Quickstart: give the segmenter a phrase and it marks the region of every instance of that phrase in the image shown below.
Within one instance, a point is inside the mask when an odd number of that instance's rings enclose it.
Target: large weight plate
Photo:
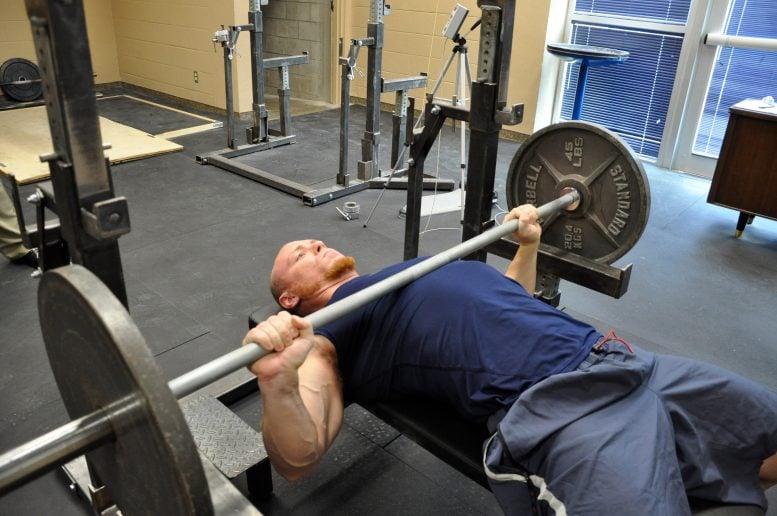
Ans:
[[[41,280],[38,296],[40,322],[51,366],[63,400],[71,418],[77,418],[98,409],[105,409],[111,416],[115,438],[86,454],[114,503],[126,514],[213,514],[210,494],[197,449],[180,408],[139,331],[122,304],[94,274],[77,264],[48,271]]]
[[[521,204],[530,203],[539,206],[556,198],[568,187],[576,188],[581,194],[581,204],[573,211],[562,211],[542,221],[544,243],[604,263],[612,263],[635,245],[647,223],[650,204],[649,184],[643,166],[625,142],[602,126],[585,122],[573,121],[555,124],[536,131],[519,149],[511,162],[506,183],[508,204],[511,209]]]
[[[13,58],[4,62],[0,67],[0,87],[5,95],[11,99],[21,102],[26,102],[35,100],[41,97],[43,88],[38,67],[32,62],[26,59],[20,58]]]

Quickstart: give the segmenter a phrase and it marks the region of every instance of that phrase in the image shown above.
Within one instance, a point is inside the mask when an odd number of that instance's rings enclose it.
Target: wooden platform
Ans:
[[[40,162],[39,156],[53,151],[45,107],[34,107],[4,111],[0,113],[0,172],[13,176],[20,185],[47,179],[49,175],[48,164]],[[110,143],[112,148],[105,151],[112,164],[135,160],[182,150],[182,146],[163,138],[156,137],[100,116],[101,135],[104,143]]]

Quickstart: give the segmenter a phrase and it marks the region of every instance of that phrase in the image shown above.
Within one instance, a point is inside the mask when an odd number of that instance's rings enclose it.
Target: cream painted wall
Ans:
[[[457,2],[450,0],[441,0],[430,2],[419,2],[412,0],[391,0],[391,15],[384,17],[385,34],[383,53],[383,77],[393,79],[418,75],[423,72],[430,74],[427,92],[433,89],[451,53],[454,44],[440,34]],[[348,34],[344,35],[346,53],[351,39],[366,37],[371,2],[367,0],[353,0],[349,16]],[[453,95],[456,66],[455,60],[437,92],[438,97],[449,98]],[[471,68],[476,67],[479,31],[475,30],[467,38]],[[477,20],[478,9],[475,0],[459,0],[461,4],[470,9],[470,14],[464,22],[467,29]],[[366,97],[366,78],[357,74],[351,86],[353,96]],[[368,49],[361,48],[358,66],[366,76]],[[394,94],[383,94],[382,102],[394,103]],[[422,100],[424,92],[416,89],[410,94]]]
[[[225,104],[223,69],[223,53],[220,45],[214,46],[211,40],[214,32],[222,25],[234,25],[247,23],[247,2],[235,0],[189,0],[185,2],[178,0],[112,0],[113,13],[119,68],[122,81],[192,101],[223,108]],[[247,37],[239,39],[235,68],[239,71],[247,61],[250,69],[250,55],[247,49]],[[236,106],[243,110],[244,100],[244,81],[236,75]],[[195,82],[195,70],[198,76]]]
[[[101,84],[121,81],[113,20],[112,4],[108,1],[101,0],[84,0],[84,5],[90,50],[95,75],[95,84]]]
[[[116,46],[114,36],[111,3],[104,0],[84,0],[84,7],[89,41],[96,84],[120,81],[118,64],[116,56]],[[3,7],[0,13],[0,62],[4,62],[10,58],[21,57],[36,62],[33,40],[24,0],[2,0]]]
[[[36,62],[36,58],[32,38],[32,34],[25,7],[24,0],[3,0],[3,7],[0,13],[0,62],[5,62],[8,58],[21,57]]]
[[[558,60],[545,52],[545,43],[562,39],[568,0],[526,0],[517,2],[513,40],[508,103],[522,103],[526,106],[523,124],[503,129],[527,135],[550,123],[559,65]],[[384,17],[385,33],[383,60],[383,75],[388,78],[404,77],[426,72],[429,76],[429,84],[426,91],[431,91],[450,55],[453,43],[440,34],[457,2],[471,10],[461,31],[465,34],[480,15],[476,0],[436,0],[424,3],[411,0],[391,0],[391,15]],[[348,42],[354,38],[365,37],[371,0],[352,0],[350,12],[340,17],[339,33]],[[471,70],[474,78],[478,54],[479,28],[466,37],[468,44]],[[454,89],[455,60],[437,93],[439,97],[450,98]],[[366,97],[366,79],[357,75],[352,85],[352,96]],[[367,49],[362,49],[358,65],[366,74],[367,60]],[[382,102],[394,103],[393,95],[383,94]],[[416,90],[410,94],[422,100],[424,91]]]

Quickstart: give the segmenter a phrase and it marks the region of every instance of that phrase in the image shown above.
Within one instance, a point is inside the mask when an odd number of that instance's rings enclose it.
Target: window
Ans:
[[[726,47],[719,47],[701,119],[698,126],[694,146],[694,153],[714,158],[718,156],[728,120],[728,108],[740,101],[750,98],[762,98],[770,95],[777,99],[777,52]],[[777,11],[773,0],[734,0],[724,30],[727,35],[777,39]]]
[[[659,1],[631,0],[577,0],[575,8],[575,14],[585,14],[618,17],[635,20],[645,20],[681,24],[685,24],[690,7],[690,0],[674,1],[669,0]]]
[[[655,159],[658,154],[673,86],[691,0],[674,1],[614,0],[577,0],[571,19],[571,43],[627,50],[631,54],[626,61],[614,65],[589,68],[587,84],[582,108],[581,119],[603,125],[620,136],[641,156]],[[562,92],[561,119],[570,119],[577,83],[579,63],[568,63]]]

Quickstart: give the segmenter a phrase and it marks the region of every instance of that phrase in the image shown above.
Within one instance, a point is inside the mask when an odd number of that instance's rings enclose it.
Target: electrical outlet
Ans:
[[[199,81],[199,76],[198,71],[194,71],[193,73],[193,77],[194,83],[198,83]]]

